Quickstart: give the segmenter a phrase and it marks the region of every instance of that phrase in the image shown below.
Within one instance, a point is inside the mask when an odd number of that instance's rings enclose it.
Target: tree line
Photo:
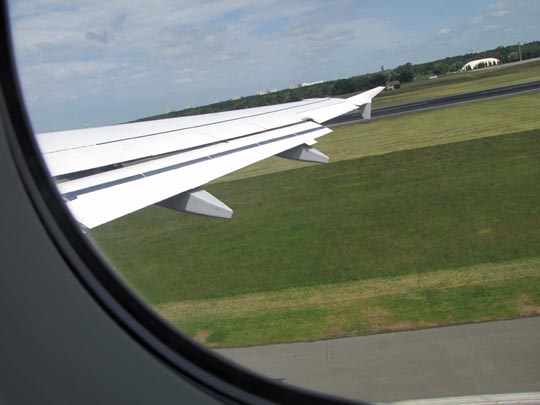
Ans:
[[[277,104],[298,101],[309,98],[329,97],[364,91],[377,86],[385,85],[389,83],[396,84],[410,82],[416,78],[442,74],[458,71],[469,61],[491,57],[498,58],[503,64],[520,60],[518,45],[511,46],[500,46],[494,49],[455,56],[419,64],[406,63],[393,69],[384,70],[381,66],[381,72],[360,75],[347,78],[339,79],[293,89],[286,89],[267,94],[246,96],[238,99],[224,101],[197,107],[193,107],[182,110],[140,119],[134,122],[203,114]],[[540,40],[521,45],[521,56],[523,60],[540,57]]]
[[[473,60],[482,59],[493,57],[499,59],[501,64],[514,62],[520,60],[518,44],[509,46],[500,46],[494,49],[449,57],[435,61],[418,64],[407,63],[394,68],[391,74],[393,80],[398,80],[401,78],[400,82],[412,81],[414,78],[433,75],[441,75],[446,73],[458,71],[467,63]],[[530,59],[540,57],[540,41],[535,41],[521,45],[521,56],[522,60]],[[407,80],[403,80],[404,73]]]

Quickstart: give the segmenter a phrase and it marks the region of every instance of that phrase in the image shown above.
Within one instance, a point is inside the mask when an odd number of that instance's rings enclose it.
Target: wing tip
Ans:
[[[385,89],[385,87],[383,86],[377,86],[377,87],[351,97],[346,100],[358,106],[361,106],[365,104],[370,103],[372,99]]]

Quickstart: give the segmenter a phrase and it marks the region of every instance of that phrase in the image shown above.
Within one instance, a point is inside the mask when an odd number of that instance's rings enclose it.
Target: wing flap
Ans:
[[[38,134],[37,139],[50,172],[53,177],[155,156],[208,145],[219,141],[232,139],[299,123],[306,120],[311,120],[320,123],[353,110],[363,103],[370,102],[372,97],[383,88],[377,88],[348,99],[323,98],[306,100],[274,106],[260,107],[243,110],[120,125],[43,134]]]
[[[213,146],[205,151],[200,151],[204,156],[189,160],[182,154],[139,164],[88,177],[59,184],[59,188],[67,202],[69,208],[77,220],[89,229],[155,203],[200,186],[217,178],[284,151],[305,143],[312,144],[315,137],[331,132],[328,128],[312,123],[304,123],[292,127],[284,128],[257,135],[226,142],[226,146],[218,150]]]
[[[170,121],[167,125],[159,121],[153,121],[140,123],[53,133],[38,135],[38,140],[51,175],[58,176],[154,156],[199,147],[221,141],[249,135],[302,122],[302,118],[296,114],[295,109],[307,105],[315,105],[322,100],[316,99],[298,103],[292,103],[279,106],[266,107],[260,112],[260,108],[244,110],[242,114],[237,111],[197,116],[195,121],[189,117],[161,121]]]
[[[332,131],[319,124],[365,105],[368,111],[372,98],[384,88],[380,87],[347,99],[325,98],[243,110],[106,127],[44,134],[38,135],[38,141],[52,175],[75,174],[80,178],[59,183],[58,187],[72,213],[81,224],[89,229],[145,207],[199,187],[215,179],[269,157],[288,151],[284,157],[321,162],[327,160],[326,156],[312,148],[317,138]],[[97,168],[102,173],[87,175],[82,171]]]

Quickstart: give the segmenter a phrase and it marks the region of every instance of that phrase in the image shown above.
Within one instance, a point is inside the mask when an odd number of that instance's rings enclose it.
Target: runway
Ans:
[[[393,333],[301,343],[296,343],[217,350],[223,355],[245,366],[277,380],[310,389],[361,400],[376,402],[390,402],[423,398],[433,398],[488,394],[498,394],[540,391],[540,317],[443,327],[414,331]]]
[[[488,99],[508,96],[531,92],[540,90],[540,81],[535,81],[520,84],[501,87],[479,91],[425,100],[376,109],[372,110],[372,119],[377,119],[437,108]],[[337,126],[367,121],[362,119],[360,111],[349,114],[332,119],[324,124],[328,126]]]

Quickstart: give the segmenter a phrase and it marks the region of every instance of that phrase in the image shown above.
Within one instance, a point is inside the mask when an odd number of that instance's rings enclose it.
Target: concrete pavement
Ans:
[[[312,342],[283,344],[218,350],[223,355],[241,364],[270,377],[291,384],[315,390],[361,400],[376,402],[391,402],[410,399],[540,391],[540,317],[443,327],[414,331],[355,337]]]

